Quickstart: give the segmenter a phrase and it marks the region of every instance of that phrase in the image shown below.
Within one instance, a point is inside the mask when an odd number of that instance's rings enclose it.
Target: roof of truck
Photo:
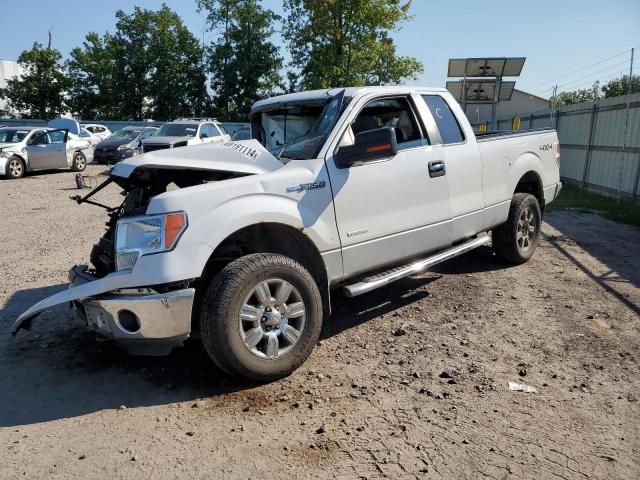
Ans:
[[[446,88],[434,88],[415,86],[365,86],[363,87],[351,87],[315,90],[276,96],[264,99],[253,104],[252,111],[262,110],[273,105],[285,105],[289,103],[301,103],[322,101],[329,97],[337,94],[343,89],[346,97],[351,97],[358,93],[378,92],[392,94],[399,94],[417,90],[427,92],[447,92]]]

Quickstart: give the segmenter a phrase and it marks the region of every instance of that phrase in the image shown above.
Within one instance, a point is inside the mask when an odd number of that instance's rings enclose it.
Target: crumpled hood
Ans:
[[[152,145],[159,144],[168,144],[170,145],[181,142],[187,142],[195,138],[192,136],[155,136],[147,138],[143,142],[144,144],[148,144]]]
[[[24,145],[21,143],[0,143],[0,150],[4,150],[8,151],[12,150],[15,151],[19,151]]]
[[[187,169],[231,172],[245,174],[259,174],[271,172],[279,169],[284,165],[270,153],[256,140],[245,140],[247,141],[212,143],[150,152],[121,161],[111,170],[111,175],[124,178],[128,178],[135,169],[142,168],[165,169]]]

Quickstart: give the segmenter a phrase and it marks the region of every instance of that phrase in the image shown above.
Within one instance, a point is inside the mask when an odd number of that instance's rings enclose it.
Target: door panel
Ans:
[[[46,148],[49,144],[49,137],[45,131],[37,131],[33,135],[29,140],[26,147],[28,158],[29,170],[43,169],[48,168],[48,156],[51,152]]]
[[[457,240],[471,236],[483,230],[484,207],[482,162],[477,143],[473,141],[472,132],[465,132],[457,120],[455,115],[463,115],[462,111],[457,105],[449,105],[441,95],[421,95],[428,109],[422,114],[431,115],[439,131],[443,147],[443,157],[446,163],[447,175],[451,200],[452,230],[453,239]]]
[[[446,176],[431,178],[429,174],[428,163],[442,158],[440,145],[400,151],[395,157],[385,161],[343,169],[335,168],[332,160],[328,162],[337,220],[342,245],[345,275],[349,276],[409,258],[418,254],[445,246],[450,242],[450,224],[449,188]]]
[[[65,168],[69,166],[67,161],[66,142],[67,134],[65,130],[55,130],[49,132],[50,146],[50,156],[51,168]]]

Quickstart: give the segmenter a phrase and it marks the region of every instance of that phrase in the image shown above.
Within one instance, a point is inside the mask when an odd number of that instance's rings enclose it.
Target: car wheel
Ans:
[[[207,352],[216,365],[229,374],[236,374],[254,381],[267,382],[288,376],[308,358],[319,338],[323,315],[321,294],[313,278],[303,266],[288,257],[275,254],[253,254],[241,258],[229,264],[211,282],[204,294],[200,317],[201,336]]]
[[[86,164],[86,159],[85,155],[81,152],[75,152],[73,155],[73,159],[71,167],[72,171],[79,172],[84,171],[86,168],[87,162]]]
[[[24,161],[20,158],[16,156],[13,156],[8,159],[6,167],[6,176],[10,179],[16,179],[21,178],[25,175],[26,171],[26,167]]]
[[[533,195],[522,193],[516,193],[512,199],[507,222],[492,230],[492,243],[493,249],[497,256],[502,259],[514,264],[522,264],[529,260],[534,253],[539,243],[541,228],[541,211],[538,201]]]

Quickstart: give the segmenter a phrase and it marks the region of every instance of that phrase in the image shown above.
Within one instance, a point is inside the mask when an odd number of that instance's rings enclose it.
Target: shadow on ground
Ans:
[[[544,239],[585,274],[632,311],[640,316],[640,305],[629,293],[640,288],[640,232],[634,228],[608,220],[598,215],[565,211],[553,211],[545,217],[545,221],[561,234],[559,235],[544,235]],[[580,261],[571,250],[576,245],[589,254],[586,258],[589,262]]]
[[[253,384],[227,377],[214,367],[199,341],[193,339],[167,357],[132,357],[112,342],[98,340],[94,334],[73,321],[67,304],[44,313],[33,322],[32,331],[22,331],[14,338],[9,333],[9,328],[19,313],[38,301],[62,289],[65,285],[22,290],[14,294],[0,311],[0,375],[6,387],[0,391],[0,427],[16,426],[79,416],[106,409],[118,409],[122,404],[129,408],[189,401],[255,388]],[[403,279],[383,289],[352,299],[344,298],[339,291],[334,292],[333,316],[325,323],[321,336],[325,339],[429,296],[428,285],[446,274],[477,272],[506,268],[492,257],[491,248],[482,248],[463,257],[442,265],[435,271],[419,277]]]

